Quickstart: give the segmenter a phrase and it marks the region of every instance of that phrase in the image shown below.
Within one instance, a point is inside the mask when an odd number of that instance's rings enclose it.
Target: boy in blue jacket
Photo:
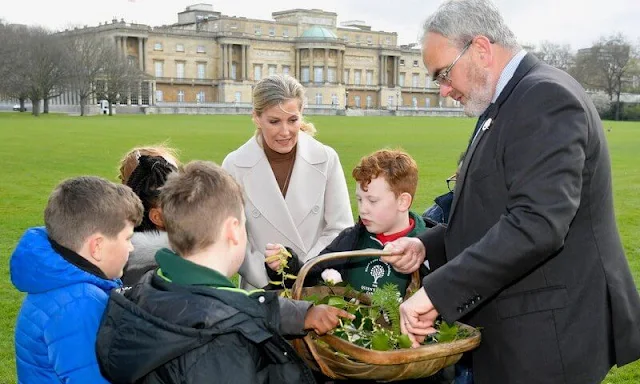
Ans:
[[[50,195],[44,214],[45,227],[29,228],[19,242],[10,259],[11,281],[17,289],[27,293],[17,319],[15,338],[18,383],[108,383],[101,374],[97,363],[95,343],[100,321],[107,304],[110,290],[121,286],[120,277],[132,246],[130,240],[135,226],[140,224],[144,208],[139,199],[129,187],[113,183],[98,177],[80,177],[62,181]]]

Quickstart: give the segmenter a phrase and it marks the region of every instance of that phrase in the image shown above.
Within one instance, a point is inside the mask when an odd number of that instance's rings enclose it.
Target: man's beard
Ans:
[[[467,81],[472,85],[468,95],[467,100],[464,106],[464,112],[467,116],[474,117],[480,116],[490,104],[493,98],[493,76],[487,71],[482,71],[479,67],[474,65],[467,72]]]

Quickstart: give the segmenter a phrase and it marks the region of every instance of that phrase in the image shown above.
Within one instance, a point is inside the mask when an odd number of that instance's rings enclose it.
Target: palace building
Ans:
[[[296,77],[305,87],[307,92],[307,105],[343,107],[364,109],[408,107],[423,108],[460,106],[453,99],[440,97],[438,88],[434,86],[423,64],[419,46],[398,46],[396,32],[375,31],[363,21],[348,21],[337,24],[337,14],[316,9],[296,9],[272,12],[272,20],[259,20],[220,14],[209,4],[195,4],[178,13],[177,24],[154,27],[114,20],[109,23],[76,31],[80,33],[87,31],[112,38],[118,49],[150,77],[141,85],[137,95],[133,92],[127,104],[148,105],[167,103],[250,103],[253,84],[272,73],[281,73]]]

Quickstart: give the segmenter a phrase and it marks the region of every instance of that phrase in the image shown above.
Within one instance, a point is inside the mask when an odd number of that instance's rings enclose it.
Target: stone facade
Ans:
[[[350,21],[337,26],[337,14],[318,10],[296,9],[272,13],[273,20],[260,20],[223,15],[208,4],[197,4],[178,14],[178,22],[172,25],[155,27],[116,21],[79,30],[109,36],[120,50],[153,79],[141,86],[141,93],[148,95],[131,96],[128,104],[184,103],[188,104],[229,103],[243,104],[250,103],[252,86],[259,80],[273,73],[286,73],[296,78],[306,87],[307,105],[344,109],[346,101],[348,108],[380,109],[451,107],[458,107],[455,101],[440,96],[438,88],[432,85],[422,61],[420,50],[413,46],[397,46],[397,32],[374,31],[362,21]]]

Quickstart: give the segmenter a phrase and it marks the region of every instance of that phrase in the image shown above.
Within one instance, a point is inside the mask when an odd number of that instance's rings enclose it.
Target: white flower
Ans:
[[[343,281],[340,274],[337,270],[333,269],[325,269],[321,274],[322,279],[326,282],[334,285],[339,283]]]

